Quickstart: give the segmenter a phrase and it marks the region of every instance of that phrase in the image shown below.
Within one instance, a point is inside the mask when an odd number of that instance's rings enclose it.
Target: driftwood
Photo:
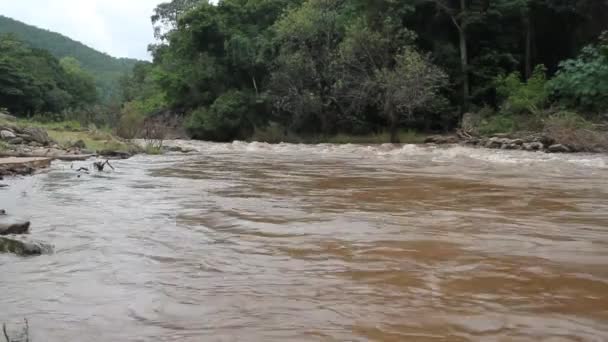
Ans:
[[[112,170],[115,170],[113,166],[109,163],[109,160],[104,161],[106,162],[96,162],[93,164],[97,170],[97,171],[102,172],[107,164]]]

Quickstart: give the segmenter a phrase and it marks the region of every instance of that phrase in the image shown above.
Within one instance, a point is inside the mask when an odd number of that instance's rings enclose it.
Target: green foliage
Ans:
[[[19,115],[50,112],[58,113],[70,108],[81,108],[95,103],[97,98],[94,84],[91,77],[79,68],[76,60],[66,60],[62,63],[46,51],[31,48],[11,35],[0,35],[0,103],[14,113]]]
[[[496,88],[499,98],[503,100],[501,107],[501,111],[505,114],[534,114],[543,108],[547,101],[548,95],[546,88],[546,68],[540,64],[534,70],[533,74],[527,81],[523,81],[520,77],[518,73],[512,73],[507,76],[499,76],[496,80]]]
[[[499,115],[483,118],[480,125],[477,129],[478,133],[482,135],[490,135],[498,133],[509,133],[514,131],[516,126],[516,120],[514,116],[510,115],[501,114]]]
[[[137,102],[127,102],[121,111],[121,116],[116,131],[117,135],[123,138],[132,139],[136,137],[140,131],[143,125],[145,118],[145,114],[141,107],[141,104]]]
[[[584,48],[579,56],[575,59],[570,59],[560,63],[560,68],[556,75],[549,83],[549,88],[555,97],[565,105],[571,108],[581,108],[585,110],[600,111],[608,109],[608,36],[604,36],[604,40],[597,46],[588,46]]]
[[[125,73],[129,72],[137,61],[133,59],[121,58],[115,58],[95,50],[79,42],[73,40],[62,35],[35,27],[23,23],[0,15],[0,34],[7,33],[13,34],[19,39],[27,43],[29,47],[46,50],[59,59],[66,57],[72,57],[80,62],[83,70],[93,76],[98,92],[99,99],[105,102],[110,101],[117,96],[116,90],[119,78]]]
[[[252,115],[256,114],[250,110],[253,108],[251,96],[241,91],[230,91],[223,94],[208,108],[200,108],[192,112],[187,122],[186,127],[188,131],[194,138],[206,140],[221,141],[230,141],[236,139],[241,139],[253,131]]]

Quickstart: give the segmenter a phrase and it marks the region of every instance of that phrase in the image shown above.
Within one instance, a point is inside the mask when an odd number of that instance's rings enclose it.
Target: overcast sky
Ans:
[[[146,46],[154,40],[150,17],[156,5],[168,0],[0,0],[0,14],[13,18],[31,25],[57,32],[116,57],[128,57],[142,59],[149,59]]]

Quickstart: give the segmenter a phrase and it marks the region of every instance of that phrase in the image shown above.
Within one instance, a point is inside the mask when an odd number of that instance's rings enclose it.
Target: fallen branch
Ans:
[[[107,164],[111,169],[115,171],[115,169],[109,162],[109,160],[104,161],[106,162],[96,162],[93,164],[97,170],[97,171],[102,172]]]

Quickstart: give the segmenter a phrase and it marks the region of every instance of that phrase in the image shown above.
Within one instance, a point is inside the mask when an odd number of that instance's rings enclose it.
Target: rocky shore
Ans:
[[[435,144],[439,145],[448,144],[458,144],[483,148],[509,150],[520,150],[534,152],[557,153],[568,153],[583,152],[598,153],[607,152],[606,149],[600,146],[583,146],[561,142],[543,133],[496,134],[488,137],[475,137],[459,132],[458,134],[452,135],[436,135],[427,137],[424,142],[428,144]]]

